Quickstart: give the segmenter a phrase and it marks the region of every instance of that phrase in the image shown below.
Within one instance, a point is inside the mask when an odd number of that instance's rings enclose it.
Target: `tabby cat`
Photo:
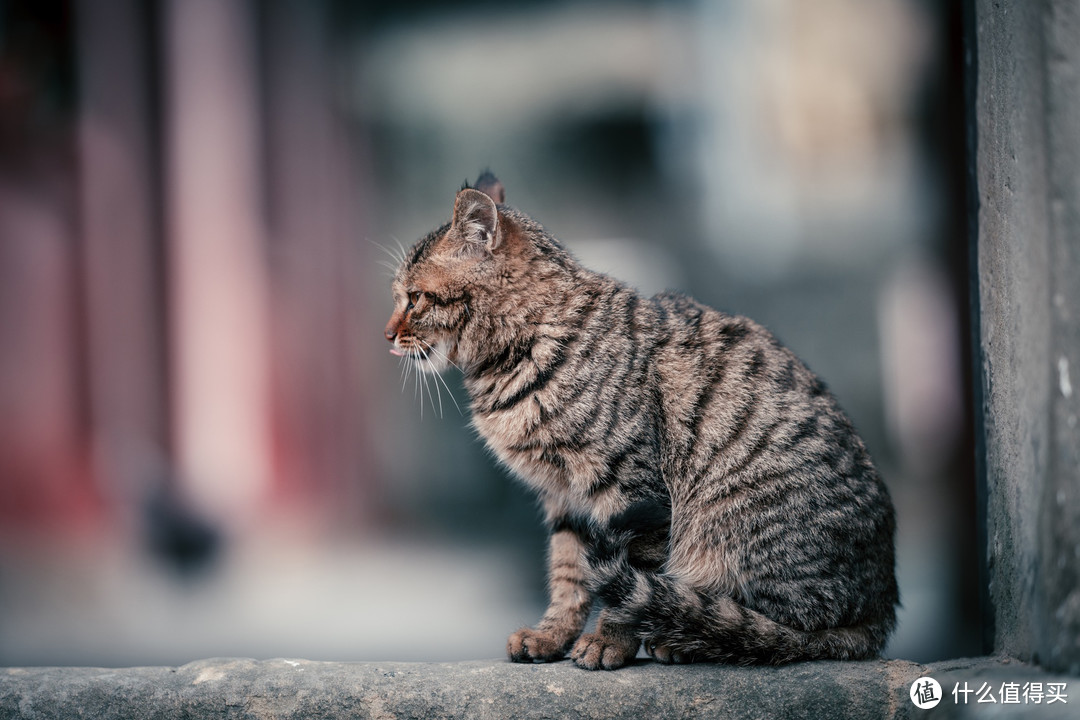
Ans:
[[[748,319],[718,312],[678,293],[663,293],[647,299],[617,280],[585,268],[534,220],[504,204],[504,188],[489,172],[457,193],[451,222],[426,236],[405,254],[393,280],[394,310],[385,331],[393,352],[434,373],[452,365],[462,370],[475,428],[500,461],[538,494],[550,534],[548,566],[550,605],[536,628],[522,628],[509,637],[507,653],[514,662],[555,661],[569,654],[581,668],[616,669],[635,657],[641,644],[657,662],[785,663],[798,660],[871,658],[879,654],[895,625],[894,512],[889,496],[859,437],[823,383],[765,329]],[[594,600],[602,602],[594,632],[582,634]]]

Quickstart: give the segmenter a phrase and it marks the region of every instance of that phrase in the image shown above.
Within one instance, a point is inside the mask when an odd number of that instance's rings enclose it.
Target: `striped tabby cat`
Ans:
[[[503,187],[489,172],[457,194],[451,222],[423,238],[405,255],[393,281],[394,310],[385,331],[393,351],[434,372],[453,364],[463,371],[475,427],[498,459],[539,495],[550,536],[548,567],[550,606],[535,628],[522,628],[509,637],[507,652],[514,662],[555,661],[569,654],[584,669],[618,669],[636,656],[640,645],[658,662],[782,663],[801,660],[870,658],[879,654],[895,624],[894,513],[888,493],[854,429],[822,382],[766,330],[748,319],[718,312],[680,294],[666,293],[647,298],[608,276],[584,268],[534,220],[505,205]],[[582,634],[594,600],[603,602],[594,632]]]

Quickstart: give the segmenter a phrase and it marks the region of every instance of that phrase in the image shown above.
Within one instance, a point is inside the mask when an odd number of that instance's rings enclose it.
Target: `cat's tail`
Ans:
[[[607,604],[608,620],[636,626],[650,653],[655,649],[657,658],[681,661],[712,661],[742,664],[780,664],[802,660],[835,659],[848,660],[873,658],[879,655],[893,628],[894,620],[890,618],[855,626],[805,631],[782,624],[740,604],[730,596],[702,591],[679,578],[663,572],[649,572],[633,567],[622,552],[610,553],[610,546],[589,557],[589,588]]]

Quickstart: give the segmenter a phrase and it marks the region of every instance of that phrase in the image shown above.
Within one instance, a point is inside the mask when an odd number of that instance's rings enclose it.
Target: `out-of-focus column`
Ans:
[[[262,70],[265,74],[264,93],[271,287],[269,335],[272,352],[275,494],[276,508],[287,508],[294,519],[303,513],[325,527],[329,521],[362,528],[373,509],[376,479],[363,398],[373,375],[367,371],[364,336],[383,321],[368,314],[371,306],[361,296],[359,248],[368,247],[359,226],[364,196],[355,171],[357,137],[350,136],[337,106],[338,52],[329,6],[304,0],[277,0],[263,6]],[[380,361],[386,351],[378,345]]]
[[[140,6],[136,0],[121,0],[104,4],[81,0],[77,3],[78,61],[80,88],[79,145],[79,191],[84,280],[84,311],[88,360],[89,416],[96,480],[115,506],[128,507],[145,499],[148,480],[160,478],[168,444],[162,356],[163,295],[154,285],[157,243],[154,212],[156,202],[151,143],[149,83],[146,73],[149,45],[144,42]]]
[[[267,407],[266,274],[260,201],[259,140],[252,6],[241,0],[168,0],[163,13],[165,41],[166,221],[169,249],[175,450],[185,496],[201,511],[236,522],[251,513],[264,494],[270,473]]]

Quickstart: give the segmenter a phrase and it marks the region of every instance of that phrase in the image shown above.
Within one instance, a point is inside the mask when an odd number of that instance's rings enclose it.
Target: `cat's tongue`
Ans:
[[[396,356],[403,357],[405,356],[405,353],[399,349],[395,347],[390,349],[390,353]]]

